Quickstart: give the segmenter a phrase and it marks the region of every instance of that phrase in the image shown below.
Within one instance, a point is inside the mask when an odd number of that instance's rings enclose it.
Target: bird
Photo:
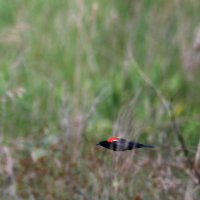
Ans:
[[[111,137],[107,140],[100,141],[99,143],[95,144],[111,150],[116,151],[122,151],[131,150],[139,148],[154,148],[154,146],[152,145],[145,145],[137,142],[131,141],[128,140],[120,137]]]

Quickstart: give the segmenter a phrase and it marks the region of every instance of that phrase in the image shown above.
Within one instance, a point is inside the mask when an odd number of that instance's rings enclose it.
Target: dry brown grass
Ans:
[[[165,132],[160,139],[156,139],[156,133],[148,139],[152,144],[152,140],[157,141],[156,148],[152,150],[146,149],[142,149],[134,151],[120,152],[114,152],[100,148],[95,145],[97,141],[93,138],[86,138],[82,137],[82,129],[79,127],[84,127],[84,120],[78,117],[74,122],[74,128],[70,129],[71,135],[67,132],[61,136],[50,136],[48,135],[41,137],[41,140],[30,138],[17,139],[9,144],[3,144],[3,140],[1,140],[0,156],[1,160],[0,172],[1,176],[1,199],[32,199],[30,200],[41,199],[50,200],[57,199],[61,200],[72,199],[82,199],[86,200],[97,199],[107,200],[114,199],[124,199],[173,200],[177,199],[194,200],[199,200],[200,188],[198,182],[192,169],[190,169],[180,148],[173,145],[168,145],[169,141],[166,144]],[[119,132],[123,133],[122,136],[133,139],[141,140],[141,133],[139,128],[134,132],[133,125],[140,127],[140,125],[131,109],[135,107],[137,100],[135,99],[121,110],[114,126],[113,133],[120,136]]]

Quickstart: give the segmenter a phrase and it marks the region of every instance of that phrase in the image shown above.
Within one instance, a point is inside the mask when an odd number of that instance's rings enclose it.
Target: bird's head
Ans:
[[[105,141],[100,141],[100,142],[95,145],[97,145],[107,148],[109,147],[110,143],[108,141],[104,140]]]

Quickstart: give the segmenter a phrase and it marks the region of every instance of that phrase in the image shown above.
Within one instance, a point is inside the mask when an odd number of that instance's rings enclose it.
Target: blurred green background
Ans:
[[[172,154],[175,159],[179,159],[184,162],[178,142],[171,126],[170,118],[166,109],[173,97],[172,109],[176,117],[177,122],[190,152],[191,157],[194,157],[199,140],[200,98],[200,60],[199,56],[200,40],[199,28],[200,22],[200,1],[196,0],[183,1],[179,0],[171,0],[167,1],[159,0],[127,0],[123,1],[65,0],[61,1],[43,0],[14,0],[10,1],[0,0],[0,120],[1,166],[0,171],[1,199],[116,199],[169,199],[170,194],[175,199],[183,199],[185,190],[173,194],[171,190],[159,189],[155,190],[156,197],[149,191],[142,192],[145,184],[145,173],[136,179],[142,181],[136,185],[132,182],[128,183],[123,174],[111,178],[113,195],[109,191],[110,182],[102,183],[104,175],[100,178],[100,171],[90,171],[88,165],[93,169],[112,172],[113,165],[118,166],[116,170],[124,171],[120,159],[109,164],[109,160],[113,159],[114,154],[106,156],[104,152],[97,150],[94,144],[98,141],[113,135],[125,135],[130,139],[139,138],[144,142],[153,143],[159,147],[149,158],[159,157],[155,152],[160,151],[162,157],[173,147],[177,148]],[[123,128],[123,134],[113,128],[118,122]],[[174,176],[183,181],[186,176],[175,172]],[[188,188],[184,185],[178,184],[172,187]],[[146,168],[146,174],[153,170]],[[93,159],[99,155],[98,161]],[[127,187],[120,187],[127,183]]]

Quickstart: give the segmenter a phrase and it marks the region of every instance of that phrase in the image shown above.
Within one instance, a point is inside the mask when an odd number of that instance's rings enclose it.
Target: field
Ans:
[[[196,0],[183,1],[179,0],[164,1],[160,0],[127,0],[123,1],[65,0],[61,1],[43,0],[12,0],[12,2],[0,0],[0,187],[0,200],[7,200],[160,200],[200,200],[200,78],[200,1]],[[155,145],[155,149],[141,149],[133,151],[119,152],[110,151],[94,145],[98,142],[113,136],[120,136],[143,143]]]

